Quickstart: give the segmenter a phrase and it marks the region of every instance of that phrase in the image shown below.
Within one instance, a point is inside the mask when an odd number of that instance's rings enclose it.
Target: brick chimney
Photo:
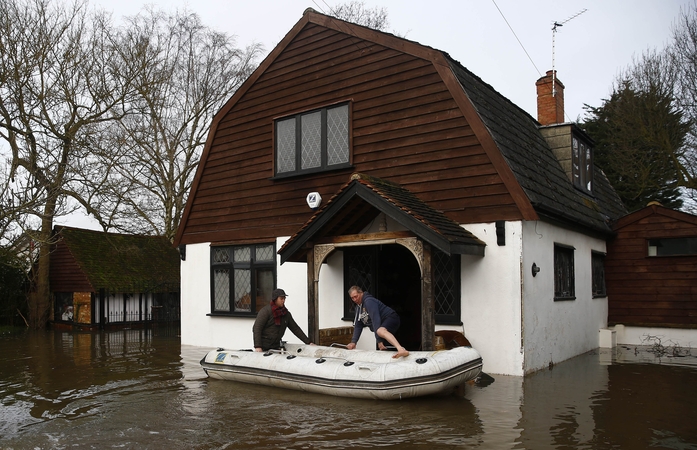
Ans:
[[[537,100],[538,122],[542,125],[548,125],[564,123],[564,86],[556,76],[556,71],[546,71],[546,75],[537,80],[536,84],[537,92]]]

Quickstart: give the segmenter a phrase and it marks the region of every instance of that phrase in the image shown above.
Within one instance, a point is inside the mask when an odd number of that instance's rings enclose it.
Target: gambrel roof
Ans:
[[[602,171],[595,167],[593,185],[593,196],[582,193],[573,186],[544,138],[539,132],[540,124],[528,114],[500,94],[446,54],[454,73],[512,172],[538,214],[564,221],[577,222],[597,231],[608,233],[611,228],[610,221],[625,215],[627,211]]]
[[[298,176],[293,179],[275,179],[273,168],[273,123],[277,118],[341,101],[353,101],[353,171],[395,183],[452,222],[461,224],[511,220],[548,220],[592,233],[611,235],[611,222],[627,212],[601,170],[595,169],[593,195],[580,192],[572,184],[542,134],[536,120],[444,52],[399,37],[329,17],[308,9],[300,20],[215,116],[175,241],[175,245],[202,242],[254,242],[296,234],[312,216],[297,193],[323,189],[322,196],[340,194],[349,171]],[[437,155],[438,170],[421,169],[426,155]],[[283,209],[284,222],[268,222],[278,207]],[[379,105],[387,112],[381,116],[370,111]],[[431,97],[434,107],[430,110],[422,105]],[[427,140],[437,133],[437,141]],[[400,82],[408,84],[399,91]]]

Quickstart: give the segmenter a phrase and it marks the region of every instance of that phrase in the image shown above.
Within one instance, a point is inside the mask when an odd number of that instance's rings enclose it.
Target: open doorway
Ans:
[[[408,350],[419,350],[421,343],[421,275],[419,266],[413,254],[406,248],[397,244],[348,248],[344,251],[345,319],[353,320],[353,304],[348,296],[347,291],[350,286],[357,285],[368,291],[381,301],[395,310],[400,316],[401,324],[396,336],[400,343]]]

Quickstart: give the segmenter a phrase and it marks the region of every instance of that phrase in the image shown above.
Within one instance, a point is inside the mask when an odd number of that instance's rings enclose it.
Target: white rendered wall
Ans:
[[[607,299],[591,299],[590,249],[605,252],[604,241],[539,222],[505,222],[506,246],[497,246],[495,223],[469,224],[465,227],[487,244],[485,257],[463,255],[461,269],[462,327],[439,326],[436,328],[461,330],[483,357],[485,372],[494,374],[521,375],[564,360],[598,347],[598,329],[606,327]],[[210,317],[210,243],[187,245],[187,259],[181,263],[182,294],[181,344],[207,347],[251,348],[254,318]],[[341,320],[343,313],[343,254],[339,249],[328,257],[320,272],[319,328],[350,326],[350,322]],[[307,264],[290,262],[277,267],[277,284],[288,293],[287,306],[302,329],[307,333]],[[575,246],[576,301],[553,302],[553,251],[555,242]],[[375,349],[374,335],[366,331],[359,341],[359,348]],[[529,271],[533,261],[542,269],[534,279]],[[290,342],[300,342],[288,331],[283,338]],[[388,219],[388,232],[399,228]],[[277,239],[277,249],[283,244],[287,237]]]
[[[609,328],[616,330],[616,336],[617,344],[632,345],[650,345],[659,344],[665,347],[697,348],[697,329],[660,328],[652,327],[641,327],[618,325]]]
[[[186,259],[180,263],[181,287],[180,307],[181,311],[181,344],[206,347],[229,346],[230,342],[226,341],[213,332],[212,326],[213,318],[206,316],[210,311],[210,243],[190,244],[186,246]]]
[[[520,258],[522,245],[521,226],[520,222],[505,222],[506,246],[497,246],[495,223],[475,224],[467,224],[465,228],[487,244],[484,257],[467,255],[462,255],[461,276],[462,289],[461,294],[462,307],[461,316],[465,335],[475,349],[481,354],[483,361],[483,372],[492,374],[523,375],[523,358],[521,346],[521,314],[520,301],[521,297]],[[443,327],[436,329],[459,329],[456,327]]]
[[[319,329],[339,327],[350,326],[353,324],[341,320],[343,315],[343,301],[344,297],[343,290],[343,269],[343,252],[339,251],[335,251],[326,258],[320,270],[319,293]]]
[[[206,347],[241,348],[253,348],[252,328],[255,317],[234,317],[210,316],[210,243],[187,245],[186,260],[181,262],[181,344]],[[307,296],[307,266],[303,263],[285,263],[282,267],[277,265],[277,287],[283,288],[288,295],[286,305],[295,320],[306,334],[308,329]],[[301,343],[291,332],[287,331],[283,340],[293,343]],[[276,239],[278,249],[288,237]]]
[[[591,249],[605,254],[606,248],[605,241],[539,221],[523,222],[523,330],[525,355],[524,368],[525,373],[541,369],[594,349],[598,347],[599,330],[606,327],[608,308],[607,297],[592,298]],[[575,300],[554,301],[554,243],[574,247]],[[534,262],[540,269],[539,273],[533,278],[531,269]]]

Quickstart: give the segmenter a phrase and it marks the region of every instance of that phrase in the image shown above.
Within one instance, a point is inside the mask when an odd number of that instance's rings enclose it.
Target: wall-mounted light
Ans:
[[[537,264],[533,262],[532,267],[532,276],[535,277],[540,271],[541,270],[539,266],[535,265]]]

